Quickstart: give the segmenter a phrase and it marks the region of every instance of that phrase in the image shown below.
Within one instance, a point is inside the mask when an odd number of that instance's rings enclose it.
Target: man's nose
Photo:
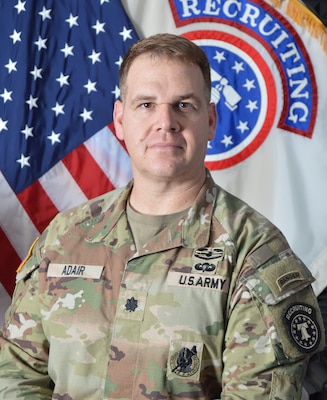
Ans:
[[[176,112],[171,104],[166,103],[162,103],[157,106],[157,110],[156,114],[157,120],[157,128],[158,130],[162,130],[170,132],[174,132],[178,131],[179,127],[178,118],[177,120]]]

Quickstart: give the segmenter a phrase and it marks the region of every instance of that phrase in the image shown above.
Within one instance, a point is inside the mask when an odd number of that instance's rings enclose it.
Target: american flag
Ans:
[[[126,184],[131,177],[129,158],[123,146],[115,136],[112,124],[113,103],[119,97],[118,72],[122,57],[129,47],[137,40],[137,36],[120,0],[7,0],[0,5],[0,35],[1,39],[0,62],[0,194],[1,198],[0,217],[0,281],[11,295],[13,288],[16,267],[25,256],[34,238],[40,234],[57,212],[66,209],[114,188]]]

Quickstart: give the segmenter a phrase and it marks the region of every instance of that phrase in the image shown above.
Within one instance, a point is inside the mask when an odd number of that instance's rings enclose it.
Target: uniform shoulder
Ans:
[[[262,223],[264,222],[272,227],[273,223],[266,217],[253,207],[244,200],[226,190],[220,186],[216,185],[217,191],[217,198],[215,207],[214,214],[218,219],[235,221],[239,222],[244,219],[254,219]]]
[[[234,245],[239,258],[245,258],[258,248],[265,244],[273,244],[274,251],[278,252],[282,249],[288,248],[289,246],[285,237],[278,227],[274,224],[266,217],[252,207],[246,202],[218,186],[216,201],[213,212],[213,217],[223,228],[228,235],[229,239]]]
[[[71,216],[82,216],[86,214],[91,213],[91,215],[96,215],[99,213],[104,212],[109,209],[112,204],[117,200],[126,189],[127,188],[119,188],[105,193],[94,198],[88,200],[84,202],[57,214],[56,218],[68,218]]]
[[[98,225],[106,215],[116,215],[116,212],[120,212],[120,209],[124,207],[124,201],[120,202],[120,199],[127,198],[129,190],[126,187],[113,190],[69,209],[58,213],[54,219],[52,220],[42,236],[48,240],[49,240],[49,235],[59,235],[61,236],[77,227],[81,228],[85,232]]]

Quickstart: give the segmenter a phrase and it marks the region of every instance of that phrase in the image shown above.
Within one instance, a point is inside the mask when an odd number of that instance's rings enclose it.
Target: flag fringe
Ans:
[[[327,54],[327,28],[321,20],[302,3],[298,0],[288,0],[285,9],[285,13],[299,25],[305,28],[314,38],[318,40],[322,47],[323,51]],[[275,3],[281,3],[281,0],[271,0]]]
[[[270,0],[272,4],[274,4],[276,7],[281,8],[281,0]]]

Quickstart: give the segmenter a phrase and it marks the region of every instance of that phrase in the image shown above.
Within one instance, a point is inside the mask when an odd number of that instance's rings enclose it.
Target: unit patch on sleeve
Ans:
[[[321,331],[316,319],[315,312],[312,306],[304,303],[293,303],[287,307],[284,313],[284,318],[290,338],[297,348],[302,352],[309,353],[314,351],[319,345],[321,337]]]
[[[293,270],[295,271],[290,271],[284,274],[277,279],[276,283],[281,291],[283,291],[285,287],[293,282],[299,281],[303,281],[305,279],[302,274],[301,271],[297,270]]]

